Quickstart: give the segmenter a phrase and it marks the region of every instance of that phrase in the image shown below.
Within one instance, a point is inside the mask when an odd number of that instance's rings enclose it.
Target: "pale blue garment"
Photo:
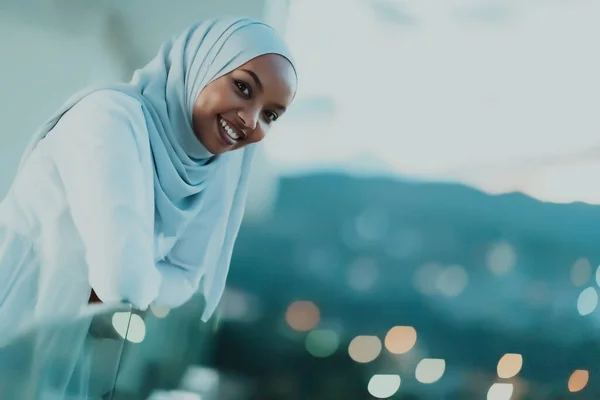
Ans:
[[[91,285],[103,301],[126,301],[143,310],[150,305],[176,307],[184,303],[197,291],[202,291],[207,305],[201,319],[206,321],[216,309],[224,289],[234,244],[243,215],[254,146],[214,156],[198,141],[192,129],[192,107],[199,93],[209,83],[261,55],[275,53],[292,60],[289,51],[277,33],[269,26],[252,19],[213,19],[194,25],[183,34],[163,45],[157,57],[135,73],[130,83],[87,90],[74,96],[38,131],[25,152],[16,180],[7,197],[0,205],[0,319],[11,315],[15,324],[19,317],[16,313],[46,314],[61,301],[85,304]],[[69,228],[50,228],[61,223]]]

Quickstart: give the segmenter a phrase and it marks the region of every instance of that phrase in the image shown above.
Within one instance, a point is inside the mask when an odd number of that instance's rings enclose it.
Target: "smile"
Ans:
[[[232,145],[236,144],[240,140],[244,138],[243,133],[231,126],[226,120],[219,116],[218,120],[220,127],[219,131],[220,131],[222,137],[228,144]]]

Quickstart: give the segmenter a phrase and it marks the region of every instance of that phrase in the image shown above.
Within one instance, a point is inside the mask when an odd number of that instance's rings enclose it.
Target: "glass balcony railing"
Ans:
[[[0,397],[8,399],[38,400],[55,399],[111,399],[125,342],[124,337],[118,333],[113,322],[116,316],[122,315],[127,318],[122,324],[124,329],[128,330],[132,307],[124,304],[111,306],[107,305],[91,305],[79,315],[37,322],[0,342]]]
[[[89,306],[79,315],[40,321],[7,337],[0,339],[0,399],[26,400],[162,400],[215,399],[220,377],[215,371],[202,365],[213,329],[212,324],[200,324],[201,300],[194,299],[188,305],[173,311],[152,309],[146,312],[140,312],[125,304],[111,305],[100,304]]]

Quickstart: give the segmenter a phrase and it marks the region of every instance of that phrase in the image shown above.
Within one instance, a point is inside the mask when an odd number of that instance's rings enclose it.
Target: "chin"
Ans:
[[[220,154],[223,150],[222,148],[214,143],[210,143],[206,141],[201,141],[201,142],[207,150],[211,153],[215,155]]]
[[[220,144],[216,144],[218,145],[212,146],[210,147],[205,145],[208,151],[215,155],[217,155],[225,153],[234,149],[231,147],[224,146]]]
[[[196,137],[201,144],[211,153],[216,155],[221,153],[223,151],[221,147],[222,146],[218,146],[218,143],[213,143],[216,141],[212,140],[209,140],[213,138],[209,138],[203,137],[206,135],[202,135],[194,131]]]

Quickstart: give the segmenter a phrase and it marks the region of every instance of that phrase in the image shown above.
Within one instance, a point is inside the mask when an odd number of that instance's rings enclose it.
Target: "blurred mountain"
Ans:
[[[544,203],[519,193],[491,196],[463,185],[409,182],[384,178],[356,178],[332,174],[317,174],[309,176],[282,179],[280,193],[271,219],[242,226],[234,261],[236,265],[232,272],[232,281],[256,274],[295,276],[308,276],[310,281],[321,278],[329,285],[345,286],[339,279],[328,280],[340,273],[357,257],[375,257],[386,263],[382,288],[406,284],[408,270],[427,262],[447,264],[460,264],[477,275],[484,272],[486,252],[494,243],[508,242],[517,254],[516,273],[529,279],[561,284],[569,278],[571,264],[579,257],[587,257],[592,260],[600,260],[600,252],[597,246],[600,235],[600,225],[592,222],[600,220],[600,208],[582,203],[564,204]],[[385,290],[378,290],[368,297],[387,297]],[[328,261],[319,269],[319,257]],[[261,265],[260,272],[248,265]]]
[[[574,367],[594,369],[600,348],[595,332],[598,327],[598,310],[582,318],[577,311],[579,294],[585,286],[594,285],[592,267],[599,262],[600,208],[582,203],[564,204],[544,203],[519,193],[492,196],[459,184],[411,182],[392,178],[361,178],[322,173],[281,180],[278,200],[270,219],[245,224],[241,230],[229,280],[231,286],[253,294],[261,300],[263,317],[254,326],[225,326],[222,335],[221,357],[237,355],[236,364],[241,368],[244,351],[255,356],[259,353],[271,361],[268,365],[284,368],[286,359],[298,350],[297,344],[278,337],[287,306],[294,300],[307,299],[318,305],[324,325],[333,322],[343,327],[342,349],[357,334],[375,334],[382,338],[393,325],[412,325],[418,330],[422,350],[431,356],[445,358],[448,364],[463,369],[480,369],[494,375],[497,361],[504,352],[523,353],[530,366],[523,371],[527,379],[564,386],[563,380]],[[590,261],[576,287],[573,281],[572,265]]]

